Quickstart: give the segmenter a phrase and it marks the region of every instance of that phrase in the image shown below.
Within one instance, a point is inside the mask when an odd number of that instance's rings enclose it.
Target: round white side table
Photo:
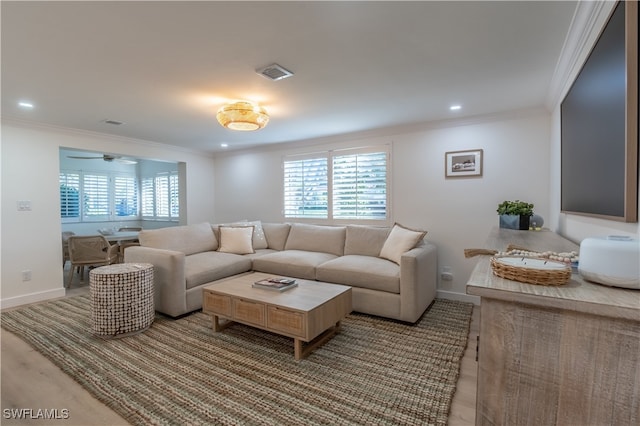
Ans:
[[[107,338],[122,337],[144,331],[153,323],[155,317],[154,300],[154,286],[153,265],[148,263],[121,263],[96,268],[90,271],[90,290],[92,329],[96,336]]]

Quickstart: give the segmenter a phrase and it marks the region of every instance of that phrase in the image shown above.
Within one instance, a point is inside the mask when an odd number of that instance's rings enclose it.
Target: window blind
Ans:
[[[169,179],[167,174],[163,174],[155,177],[155,216],[159,218],[169,218]]]
[[[365,153],[333,156],[333,219],[384,219],[386,215],[387,187],[387,152],[374,152],[372,153]]]
[[[86,219],[101,219],[108,220],[110,212],[109,209],[109,177],[105,174],[90,174],[84,173],[82,186],[83,190],[83,217]]]
[[[144,217],[153,217],[155,209],[154,208],[154,180],[152,177],[148,177],[141,180],[141,188],[140,192],[141,196],[141,215]]]
[[[116,216],[122,217],[133,216],[138,216],[138,200],[136,180],[134,176],[114,176],[114,209]]]
[[[61,218],[73,218],[78,219],[80,216],[80,174],[76,172],[61,172],[59,175],[60,197]]]
[[[179,179],[177,173],[172,173],[169,177],[169,187],[170,201],[169,199],[170,207],[170,216],[173,218],[179,218]]]
[[[147,219],[175,220],[179,218],[179,200],[180,196],[179,189],[179,177],[177,172],[161,172],[155,175],[142,178],[141,183],[140,195],[141,199],[141,215]]]
[[[389,220],[388,202],[390,146],[385,146],[357,148],[307,155],[303,157],[287,157],[283,160],[284,182],[284,218],[310,218],[334,220]]]
[[[326,156],[323,157],[311,158],[284,161],[284,215],[288,218],[327,218],[328,214],[328,160]]]

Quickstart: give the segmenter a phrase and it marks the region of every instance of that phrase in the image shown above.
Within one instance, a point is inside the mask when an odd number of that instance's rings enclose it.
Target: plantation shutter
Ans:
[[[154,179],[150,177],[142,178],[141,185],[141,215],[144,217],[154,217]]]
[[[284,218],[328,218],[328,158],[324,157],[285,160],[283,165],[284,173]]]
[[[80,174],[76,172],[61,172],[59,176],[61,219],[72,218],[78,219],[80,216]]]
[[[161,174],[156,177],[155,182],[155,196],[156,200],[155,209],[155,216],[161,218],[169,218],[169,206],[170,202],[169,197],[169,178],[168,174]]]
[[[387,152],[372,152],[370,153],[359,153],[343,155],[334,155],[333,160],[333,219],[386,219],[387,189]]]
[[[114,176],[114,209],[116,216],[123,217],[137,216],[138,210],[136,179],[131,176]]]
[[[179,218],[179,179],[177,173],[172,173],[169,177],[170,195],[169,193],[170,199],[170,216],[173,218]]]
[[[150,177],[145,177],[141,179],[140,198],[141,196],[141,215],[147,219],[159,219],[163,220],[172,219],[174,220],[179,218],[179,201],[180,197],[179,190],[179,176],[177,172],[162,172]]]
[[[83,182],[82,186],[83,190],[83,218],[90,220],[109,220],[110,213],[109,208],[109,180],[108,175],[102,174],[93,174],[85,173],[83,177]]]

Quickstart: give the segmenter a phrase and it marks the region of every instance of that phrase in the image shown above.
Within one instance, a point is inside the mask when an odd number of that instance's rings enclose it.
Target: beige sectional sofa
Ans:
[[[200,309],[202,305],[202,287],[223,278],[251,271],[258,271],[278,275],[348,285],[353,288],[353,310],[359,312],[410,322],[416,322],[435,297],[437,278],[437,258],[435,246],[424,239],[424,233],[409,230],[397,224],[390,228],[357,225],[329,226],[294,223],[263,223],[256,221],[221,225],[201,224],[140,231],[140,246],[129,247],[125,252],[125,262],[145,262],[154,264],[155,284],[155,306],[157,311],[175,317]]]

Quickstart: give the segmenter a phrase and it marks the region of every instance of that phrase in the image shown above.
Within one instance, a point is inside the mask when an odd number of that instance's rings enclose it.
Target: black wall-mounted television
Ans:
[[[561,104],[561,212],[597,217],[627,222],[637,222],[638,182],[638,3],[619,1],[582,68]]]

